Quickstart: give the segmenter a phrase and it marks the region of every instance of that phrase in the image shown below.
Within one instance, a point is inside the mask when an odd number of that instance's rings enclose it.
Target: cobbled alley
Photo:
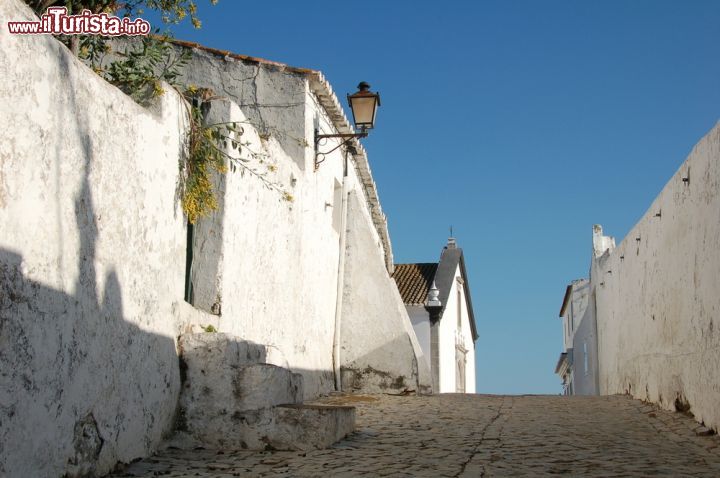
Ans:
[[[357,427],[354,433],[329,449],[305,452],[269,451],[264,452],[195,450],[187,451],[168,449],[153,457],[134,463],[111,477],[242,477],[265,476],[306,477],[317,476],[398,476],[431,477],[538,476],[550,475],[620,477],[633,476],[720,477],[720,439],[686,415],[662,410],[624,396],[594,397],[456,395],[413,396],[366,395],[328,397],[324,403],[349,404],[357,406]]]

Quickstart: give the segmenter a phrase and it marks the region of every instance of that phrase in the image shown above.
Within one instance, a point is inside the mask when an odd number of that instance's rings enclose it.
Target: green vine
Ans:
[[[89,49],[85,43],[99,41],[90,37],[81,43],[80,58],[85,59],[95,72],[143,106],[148,106],[154,98],[161,96],[164,92],[162,82],[167,83],[176,89],[180,88],[177,80],[190,60],[191,54],[190,50],[184,49],[179,53],[169,42],[167,37],[143,37],[141,42],[133,48],[126,47],[123,51],[116,51],[112,53],[116,59],[109,62],[105,61],[105,53],[110,51],[107,45],[101,49],[96,45]]]
[[[233,173],[239,170],[241,174],[249,174],[259,179],[266,188],[277,191],[284,201],[292,202],[295,198],[279,184],[269,179],[268,174],[277,171],[277,166],[268,161],[267,155],[251,150],[249,141],[242,142],[244,131],[241,125],[248,121],[205,124],[201,105],[218,98],[213,96],[212,90],[191,86],[182,94],[190,105],[189,116],[190,122],[186,145],[186,159],[180,163],[181,176],[180,191],[182,208],[190,222],[194,223],[200,218],[208,215],[218,208],[217,200],[213,186],[212,176],[213,172],[224,174],[230,169]],[[253,159],[258,165],[252,165]]]

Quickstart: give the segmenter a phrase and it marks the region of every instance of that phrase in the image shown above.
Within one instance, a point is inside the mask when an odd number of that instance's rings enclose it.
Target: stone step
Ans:
[[[303,392],[302,375],[278,366],[257,361],[265,358],[266,347],[246,341],[238,340],[226,334],[210,333],[184,335],[180,337],[182,386],[181,405],[188,420],[204,420],[209,415],[220,415],[266,408],[281,404],[296,404],[302,402]]]
[[[240,367],[260,363],[266,363],[267,350],[266,346],[249,341],[243,340],[229,334],[215,332],[186,333],[179,337],[178,343],[179,353],[186,366],[191,367],[196,366],[203,370],[212,367]]]
[[[301,375],[273,365],[265,364],[255,364],[244,367],[227,369],[219,368],[195,373],[189,372],[184,382],[181,393],[180,402],[188,429],[202,428],[210,420],[217,418],[225,419],[230,415],[269,408],[279,405],[301,403],[303,394]]]
[[[337,406],[306,404],[299,405],[282,405],[275,408],[276,422],[275,441],[270,437],[268,445],[279,450],[309,450],[326,448],[342,439],[354,430],[355,422],[355,408],[350,406]]]
[[[307,404],[295,404],[235,413],[225,416],[209,417],[202,427],[179,432],[171,439],[164,446],[190,450],[200,447],[227,451],[238,450],[295,450],[306,451],[326,448],[340,440],[353,431],[355,422],[355,408],[348,406],[334,406]]]
[[[272,348],[242,340],[231,335],[216,333],[194,333],[181,336],[179,342],[182,386],[179,405],[176,436],[167,445],[182,448],[201,447],[226,450],[239,449],[253,449],[304,450],[324,448],[339,440],[354,429],[355,408],[318,405],[302,405],[303,389],[302,375],[279,366],[262,362],[272,355],[279,356]]]
[[[303,378],[301,374],[294,373],[287,369],[268,364],[257,364],[238,369],[232,379],[234,403],[233,407],[235,411],[253,410],[280,405],[301,403],[303,396]]]

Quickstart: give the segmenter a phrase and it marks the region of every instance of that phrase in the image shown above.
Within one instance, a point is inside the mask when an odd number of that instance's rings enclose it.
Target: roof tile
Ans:
[[[424,305],[427,299],[428,292],[436,273],[438,265],[437,263],[419,263],[415,264],[396,264],[394,272],[392,276],[395,280],[399,291],[404,303],[408,305]]]

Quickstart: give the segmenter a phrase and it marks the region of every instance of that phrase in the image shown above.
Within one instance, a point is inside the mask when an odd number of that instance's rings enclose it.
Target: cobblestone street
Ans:
[[[356,405],[357,409],[356,432],[330,449],[310,452],[232,452],[167,450],[152,458],[137,462],[113,476],[134,477],[166,476],[170,477],[305,476],[425,476],[429,477],[536,476],[564,474],[570,476],[668,476],[720,477],[720,439],[685,415],[660,410],[623,396],[595,397],[452,395],[420,396],[332,396],[325,402]]]

